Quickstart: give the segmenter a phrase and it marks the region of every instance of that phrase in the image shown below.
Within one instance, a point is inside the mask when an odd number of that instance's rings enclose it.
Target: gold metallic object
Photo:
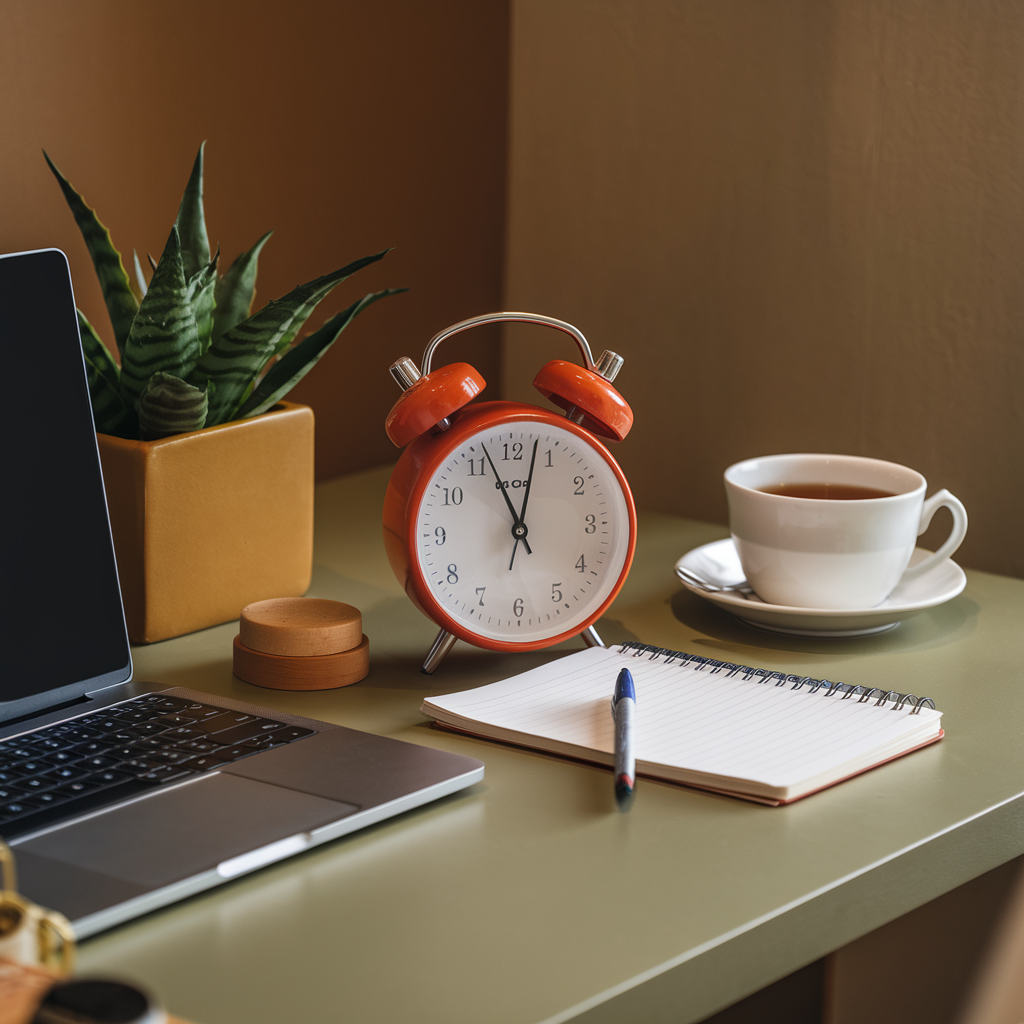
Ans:
[[[13,854],[7,844],[0,840],[0,865],[3,888],[0,892],[0,957],[19,963],[45,967],[63,974],[70,974],[74,964],[76,941],[70,922],[60,913],[42,908],[24,898],[16,890],[16,868]]]

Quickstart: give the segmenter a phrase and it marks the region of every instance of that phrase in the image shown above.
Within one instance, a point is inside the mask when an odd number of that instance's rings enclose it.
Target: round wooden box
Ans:
[[[369,670],[368,638],[362,634],[361,612],[354,607],[340,602],[313,598],[279,598],[254,603],[242,609],[239,634],[234,638],[233,669],[237,677],[252,684],[270,688],[293,690],[321,690],[349,685],[365,678]]]

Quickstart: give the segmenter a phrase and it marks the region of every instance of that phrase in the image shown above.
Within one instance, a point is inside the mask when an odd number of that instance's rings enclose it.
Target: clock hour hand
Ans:
[[[502,495],[513,519],[512,533],[517,545],[521,539],[528,553],[532,553],[526,537],[526,528],[518,516],[504,486],[496,468],[485,446],[481,443],[482,448],[494,474],[498,489]]]
[[[531,462],[522,505],[519,515],[519,522],[525,529],[525,516],[530,494],[530,489],[532,485],[532,480],[539,438],[534,444],[531,458]],[[514,545],[509,568],[511,570],[513,566],[516,552],[518,547],[519,538],[518,536]],[[527,554],[532,553],[527,545]],[[524,546],[526,543],[524,538]]]

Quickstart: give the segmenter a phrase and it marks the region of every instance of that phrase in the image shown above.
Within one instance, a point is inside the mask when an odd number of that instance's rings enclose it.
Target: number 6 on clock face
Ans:
[[[412,487],[406,508],[407,591],[427,614],[454,635],[492,649],[519,650],[543,647],[577,634],[599,616],[618,591],[628,571],[635,543],[635,514],[632,498],[618,465],[600,442],[576,424],[534,407],[502,402],[468,406],[450,433],[425,439],[423,447],[433,449],[427,466],[416,455],[417,440],[410,448]]]

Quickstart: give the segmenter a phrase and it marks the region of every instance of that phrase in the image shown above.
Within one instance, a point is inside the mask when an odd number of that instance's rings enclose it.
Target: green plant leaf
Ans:
[[[111,387],[117,390],[119,386],[120,369],[107,348],[83,313],[76,307],[78,321],[83,350],[86,359],[95,365],[97,370]]]
[[[276,353],[289,347],[317,304],[341,282],[358,270],[383,258],[388,249],[356,261],[334,272],[299,286],[282,298],[271,302],[246,320],[228,330],[213,342],[194,370],[186,379],[195,386],[202,388],[209,379],[215,383],[216,389],[211,398],[207,420],[209,426],[225,422],[232,416],[269,360]]]
[[[207,391],[193,387],[174,375],[163,372],[156,372],[149,379],[140,397],[138,413],[141,440],[152,440],[176,434],[202,429],[207,416],[208,402]]]
[[[105,346],[88,320],[80,310],[76,309],[96,431],[117,436],[126,436],[134,430],[134,418],[119,392],[119,369]]]
[[[400,288],[384,290],[368,294],[345,310],[325,322],[322,327],[304,339],[274,364],[237,411],[235,418],[246,418],[263,413],[287,394],[313,367],[322,358],[344,330],[358,314],[379,299],[404,292],[409,289]]]
[[[178,229],[181,246],[185,277],[190,280],[211,262],[210,247],[206,229],[203,201],[203,166],[205,141],[200,147],[187,185],[180,204],[175,225]]]
[[[258,257],[263,247],[274,232],[270,231],[263,235],[251,249],[237,257],[223,278],[218,279],[215,292],[216,310],[212,334],[214,339],[221,337],[224,333],[249,317],[254,296]]]
[[[219,246],[217,252],[211,261],[189,280],[187,288],[188,299],[192,306],[199,334],[200,346],[200,355],[205,354],[210,345],[214,321],[215,301],[215,290],[218,279],[217,270],[220,254]]]
[[[138,306],[119,252],[113,245],[109,231],[99,220],[94,212],[56,167],[44,150],[44,158],[56,178],[72,211],[92,259],[102,290],[113,328],[118,350],[122,355]]]
[[[147,283],[145,279],[137,251],[133,249],[134,270],[140,298],[144,298],[148,289]]]
[[[193,370],[200,356],[199,331],[188,294],[177,227],[173,227],[164,251],[158,263],[145,298],[139,308],[123,353],[120,381],[122,395],[132,408],[136,407],[148,379],[156,372],[167,372],[184,379]]]

